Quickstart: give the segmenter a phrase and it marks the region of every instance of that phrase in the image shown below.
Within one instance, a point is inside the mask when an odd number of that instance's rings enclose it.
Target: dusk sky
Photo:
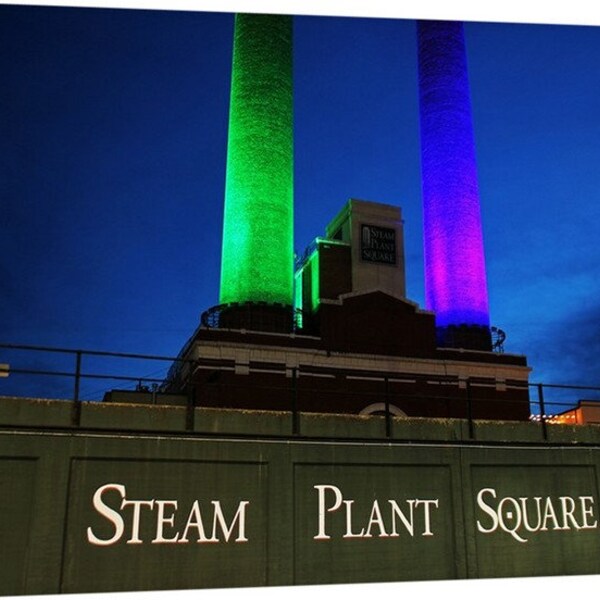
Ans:
[[[167,355],[175,356],[199,323],[200,313],[218,302],[233,15],[213,13],[2,6],[0,10],[0,204],[0,309],[2,342]],[[600,227],[600,27],[466,23],[465,30],[469,66],[492,324],[507,332],[505,351],[525,355],[533,368],[532,381],[600,385],[600,251],[597,240]],[[415,21],[332,17],[296,17],[294,34],[296,251],[301,253],[350,197],[400,205],[404,216],[408,298],[424,306],[416,38]]]

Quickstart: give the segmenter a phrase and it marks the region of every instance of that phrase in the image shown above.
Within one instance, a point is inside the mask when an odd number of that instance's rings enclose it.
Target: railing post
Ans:
[[[298,386],[297,379],[298,375],[296,366],[292,370],[292,432],[294,436],[299,434],[298,404]]]
[[[385,425],[386,437],[389,438],[391,437],[391,417],[390,413],[389,390],[389,381],[387,376],[384,378],[385,394],[384,398],[385,402]]]
[[[468,429],[469,435],[469,439],[474,439],[474,428],[472,412],[472,408],[471,385],[470,378],[466,378],[466,389],[467,407]]]
[[[81,367],[82,355],[82,351],[76,351],[76,360],[75,377],[73,401],[72,424],[76,427],[80,427],[81,417],[81,403],[79,399],[80,391]]]
[[[543,389],[543,384],[537,384],[538,392],[538,398],[540,409],[540,419],[542,430],[542,435],[544,440],[548,440],[546,419],[544,398]]]

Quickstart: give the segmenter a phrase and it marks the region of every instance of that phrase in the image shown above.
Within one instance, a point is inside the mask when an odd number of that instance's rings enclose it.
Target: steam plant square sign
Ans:
[[[362,260],[392,265],[396,264],[396,233],[394,229],[380,227],[363,224],[361,227],[361,256]]]

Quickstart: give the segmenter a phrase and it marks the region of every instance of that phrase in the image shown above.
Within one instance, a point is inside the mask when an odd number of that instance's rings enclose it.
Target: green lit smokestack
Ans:
[[[292,305],[293,301],[293,112],[292,67],[292,16],[237,14],[235,24],[229,125],[220,294],[220,303],[259,301]]]

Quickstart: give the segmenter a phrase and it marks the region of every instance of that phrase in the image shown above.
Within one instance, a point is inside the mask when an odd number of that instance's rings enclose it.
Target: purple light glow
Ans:
[[[427,309],[435,312],[437,326],[457,325],[461,324],[489,326],[489,313],[476,164],[463,27],[461,22],[420,21],[417,25],[418,31],[419,80],[422,172],[426,303]]]

